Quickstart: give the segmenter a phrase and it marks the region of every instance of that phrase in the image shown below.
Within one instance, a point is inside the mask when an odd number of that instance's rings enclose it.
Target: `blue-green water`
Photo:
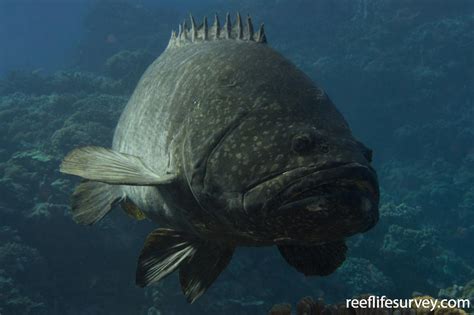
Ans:
[[[467,0],[440,1],[354,0],[284,0],[132,1],[0,0],[0,314],[265,314],[276,303],[295,303],[305,296],[324,299],[327,303],[339,303],[351,297],[369,293],[397,298],[411,297],[414,292],[430,295],[474,298],[474,108],[474,2]],[[333,274],[326,277],[305,277],[287,265],[275,248],[243,248],[237,250],[229,266],[202,298],[190,306],[183,296],[176,276],[169,277],[155,286],[143,290],[135,286],[136,261],[146,235],[157,226],[147,221],[136,222],[117,209],[97,225],[90,227],[76,225],[69,216],[69,197],[78,180],[60,174],[58,168],[61,160],[69,150],[82,145],[110,145],[116,122],[143,71],[166,47],[171,32],[191,11],[200,19],[218,12],[222,19],[226,11],[250,13],[256,23],[264,22],[269,45],[283,54],[323,87],[350,124],[355,135],[372,149],[381,187],[380,221],[372,231],[350,238],[347,261]]]

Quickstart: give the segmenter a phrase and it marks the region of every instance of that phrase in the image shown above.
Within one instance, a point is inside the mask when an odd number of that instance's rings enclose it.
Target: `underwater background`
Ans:
[[[417,293],[439,297],[474,298],[474,0],[239,0],[174,1],[0,0],[0,314],[148,314],[266,314],[273,304],[286,302],[293,305],[304,296],[323,299],[328,303],[341,303],[344,299],[368,293],[403,299]],[[166,47],[172,30],[191,12],[198,18],[238,11],[251,14],[256,24],[264,21],[269,45],[291,60],[324,89],[349,122],[356,137],[372,148],[381,187],[381,218],[375,229],[350,239],[348,257],[342,267],[328,277],[306,278],[285,263],[276,248],[238,248],[230,265],[207,292],[191,306],[182,294],[175,274],[156,285],[145,289],[135,287],[135,266],[145,237],[156,226],[150,222],[137,222],[117,210],[93,227],[78,226],[72,221],[69,211],[70,196],[77,179],[59,174],[59,162],[71,148],[90,144],[109,147],[118,118],[143,71]]]

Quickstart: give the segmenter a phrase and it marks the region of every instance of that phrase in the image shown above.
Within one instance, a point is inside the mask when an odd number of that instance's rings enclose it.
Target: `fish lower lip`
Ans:
[[[347,180],[343,179],[337,181],[337,183],[322,184],[304,191],[289,199],[284,201],[283,204],[284,205],[291,203],[298,203],[303,202],[305,203],[315,199],[317,195],[318,196],[324,195],[338,190],[345,189],[352,189],[360,191],[365,193],[369,195],[377,195],[372,185],[367,181]]]
[[[304,167],[276,172],[269,175],[253,183],[247,187],[246,192],[250,191],[261,184],[265,183],[274,179],[280,176],[291,173],[298,174],[302,174],[298,176],[304,177],[309,174],[321,171],[328,169],[336,168],[342,166],[347,165],[347,163],[342,163],[336,162],[338,163],[332,163],[327,165],[321,166],[316,169],[314,166]],[[313,172],[310,171],[313,170]]]
[[[320,198],[316,196],[311,196],[313,197],[308,197],[297,200],[283,204],[282,206],[278,208],[278,211],[287,211],[293,209],[299,209],[304,208],[308,211],[315,213],[316,213],[322,217],[326,217],[329,214],[327,210],[318,202]]]
[[[378,186],[375,172],[371,167],[357,163],[341,163],[337,162],[317,167],[312,166],[299,168],[275,174],[250,186],[243,195],[243,207],[247,213],[260,212],[262,214],[271,212],[281,207],[290,200],[295,200],[295,193],[300,194],[309,190],[328,183],[333,182],[338,179],[357,179],[355,178],[366,179],[373,187],[373,194],[376,202],[378,203]],[[272,182],[286,183],[285,187],[278,191],[272,191]],[[354,176],[354,173],[359,173],[359,176]]]
[[[315,200],[314,197],[332,193],[341,189],[354,189],[372,198],[374,202],[378,202],[379,195],[377,179],[375,174],[371,168],[359,164],[353,163],[334,168],[317,171],[302,177],[296,182],[288,186],[274,198],[272,209],[279,208],[283,209],[291,206],[292,207],[299,204],[305,205]]]

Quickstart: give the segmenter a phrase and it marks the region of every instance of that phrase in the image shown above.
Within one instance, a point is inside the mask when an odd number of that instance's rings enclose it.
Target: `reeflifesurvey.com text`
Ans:
[[[467,310],[471,307],[469,299],[435,299],[427,297],[423,297],[404,299],[392,299],[385,296],[378,296],[372,295],[365,298],[351,299],[346,299],[346,308],[361,309],[412,309],[410,308],[419,309],[424,309],[432,311],[439,309],[463,309]]]

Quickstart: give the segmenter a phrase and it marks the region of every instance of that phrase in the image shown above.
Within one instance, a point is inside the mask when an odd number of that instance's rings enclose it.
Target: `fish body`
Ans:
[[[255,33],[249,17],[244,28],[240,15],[231,26],[229,15],[221,28],[217,16],[213,26],[208,27],[206,19],[199,28],[192,17],[190,28],[183,24],[178,34],[174,33],[166,50],[145,72],[122,114],[115,131],[112,149],[89,147],[77,149],[66,157],[61,167],[62,172],[80,176],[88,180],[79,185],[73,196],[73,216],[78,223],[91,224],[101,219],[116,203],[120,203],[126,212],[137,218],[149,218],[161,226],[150,234],[141,253],[137,270],[137,283],[143,286],[157,281],[178,269],[183,290],[190,303],[199,297],[212,283],[228,263],[236,246],[277,246],[287,262],[306,275],[324,275],[333,272],[345,259],[345,238],[372,228],[378,220],[378,186],[375,172],[371,166],[371,151],[354,138],[347,123],[323,90],[293,64],[267,45],[263,26]]]

